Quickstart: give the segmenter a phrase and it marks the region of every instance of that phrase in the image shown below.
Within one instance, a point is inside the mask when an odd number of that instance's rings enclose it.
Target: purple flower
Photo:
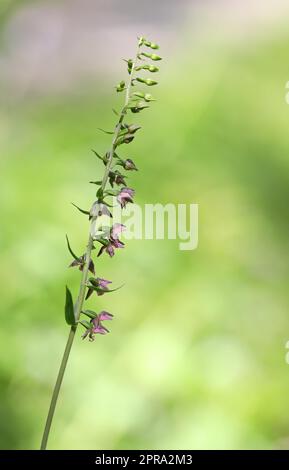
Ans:
[[[83,271],[85,263],[85,255],[83,255],[79,258],[75,258],[69,266],[69,267],[73,267],[78,266],[80,271]],[[93,260],[92,262],[92,258],[89,263],[89,271],[95,274],[95,270]]]
[[[111,257],[115,256],[114,255],[114,250],[117,248],[124,248],[125,244],[119,240],[117,239],[109,239],[106,245],[103,245],[99,251],[98,255],[96,256],[100,256],[105,250],[109,255]]]
[[[112,217],[112,215],[109,210],[106,204],[98,201],[95,201],[92,206],[90,210],[89,216],[89,220],[94,219],[103,215],[108,215],[106,216]]]
[[[85,299],[88,299],[92,294],[94,291],[99,296],[103,295],[105,292],[109,292],[108,287],[108,285],[112,283],[112,281],[97,277],[98,278],[90,278],[89,281],[88,290]]]
[[[108,320],[112,320],[113,316],[113,315],[108,312],[104,311],[101,311],[99,314],[99,321]]]
[[[105,327],[103,326],[101,322],[107,320],[112,320],[113,316],[113,315],[108,312],[104,311],[101,311],[100,313],[93,318],[90,322],[90,328],[87,328],[85,332],[82,336],[83,340],[84,339],[88,336],[90,341],[94,341],[94,335],[97,334],[106,334],[110,331]]]
[[[128,202],[134,203],[132,198],[134,195],[135,191],[132,189],[127,187],[123,187],[119,193],[117,197],[117,200],[121,206],[121,208],[124,208]]]
[[[120,223],[115,223],[112,227],[110,233],[110,238],[116,240],[118,239],[118,236],[125,230],[126,226]]]
[[[126,159],[123,163],[123,165],[124,169],[129,171],[134,170],[138,171],[137,170],[137,168],[134,163],[133,160],[129,159]]]
[[[117,238],[121,233],[121,232],[125,230],[125,226],[123,224],[117,223],[112,226],[112,227],[110,231],[110,235],[108,240],[106,240],[106,243],[101,247],[97,256],[99,256],[105,251],[109,254],[110,258],[114,256],[114,250],[118,248],[124,248],[125,244]]]

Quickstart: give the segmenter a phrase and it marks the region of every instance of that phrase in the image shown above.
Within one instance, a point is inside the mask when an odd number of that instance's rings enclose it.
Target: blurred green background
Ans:
[[[196,251],[179,251],[177,240],[132,241],[112,259],[102,256],[97,263],[98,274],[126,287],[109,296],[91,298],[89,306],[114,312],[110,336],[98,336],[94,343],[82,342],[79,333],[72,351],[48,446],[55,449],[171,449],[228,449],[289,448],[289,415],[288,410],[289,366],[284,358],[289,337],[288,292],[289,108],[285,100],[285,84],[289,80],[288,57],[289,36],[288,32],[289,4],[283,1],[171,1],[152,2],[72,0],[52,1],[1,1],[0,65],[1,69],[0,148],[1,251],[0,408],[0,448],[5,449],[38,449],[52,389],[68,332],[63,317],[64,289],[66,282],[77,293],[80,272],[66,269],[71,259],[64,244],[67,232],[76,252],[83,252],[88,228],[86,219],[70,205],[71,201],[88,208],[95,194],[88,180],[99,178],[102,169],[89,151],[93,147],[102,152],[109,147],[109,136],[97,132],[97,127],[112,128],[115,118],[110,109],[119,107],[123,98],[114,94],[113,87],[126,73],[121,58],[133,55],[136,36],[142,34],[161,44],[160,86],[152,91],[159,101],[134,119],[144,127],[128,150],[141,171],[130,176],[129,184],[137,189],[137,203],[199,203],[199,245]]]

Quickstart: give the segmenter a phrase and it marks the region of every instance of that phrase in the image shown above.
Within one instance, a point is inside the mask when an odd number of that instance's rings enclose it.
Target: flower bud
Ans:
[[[159,70],[159,68],[155,66],[151,65],[141,65],[143,66],[139,66],[135,68],[136,71],[145,70],[149,70],[151,72],[158,72]]]
[[[163,59],[159,56],[155,54],[151,54],[151,57],[150,58],[154,61],[162,60]]]
[[[134,124],[130,125],[129,125],[127,129],[129,130],[127,131],[131,134],[134,134],[136,132],[140,129],[141,129],[141,126],[136,125]]]
[[[149,102],[152,101],[156,101],[151,94],[148,93],[147,92],[144,96],[145,101]]]
[[[144,79],[140,77],[136,77],[136,80],[149,86],[152,86],[157,84],[158,82],[154,80],[148,79]]]
[[[138,45],[141,46],[145,43],[146,39],[144,37],[140,37],[138,38],[139,40]]]
[[[148,65],[148,70],[151,72],[158,72],[159,70],[159,68],[155,66],[151,65],[149,67]]]
[[[149,86],[152,86],[158,84],[158,82],[154,80],[148,79],[141,79],[143,80],[139,80],[140,81],[143,83],[144,83]],[[137,79],[138,81],[138,77]]]
[[[132,70],[133,64],[133,63],[132,59],[129,59],[127,62],[128,72],[130,75]]]
[[[148,41],[144,41],[144,45],[152,49],[159,49],[159,46],[155,43]]]
[[[134,135],[127,133],[129,134],[126,134],[122,136],[120,136],[117,140],[116,145],[120,145],[124,143],[128,144],[129,143],[134,139]]]
[[[127,159],[123,162],[123,166],[125,170],[129,171],[133,170],[137,170],[137,168],[134,163],[131,159]]]
[[[141,98],[145,98],[145,94],[143,92],[137,91],[139,92],[134,92],[133,95],[138,97]]]
[[[163,59],[159,56],[155,54],[151,54],[143,52],[140,54],[145,57],[149,58],[154,61],[162,60]]]
[[[124,90],[125,86],[125,81],[122,80],[117,86],[116,89],[117,92],[120,92]]]

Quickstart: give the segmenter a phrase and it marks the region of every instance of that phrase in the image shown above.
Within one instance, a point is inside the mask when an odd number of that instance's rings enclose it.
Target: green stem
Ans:
[[[45,450],[46,448],[51,426],[60,390],[69,356],[72,345],[74,340],[75,334],[77,328],[76,326],[72,326],[69,334],[65,349],[61,363],[55,386],[53,392],[48,414],[43,435],[40,449]]]
[[[46,449],[52,422],[54,415],[60,390],[70,353],[78,326],[78,322],[82,309],[85,298],[86,287],[91,257],[91,253],[93,246],[93,239],[91,233],[91,225],[88,240],[85,256],[85,265],[82,274],[78,297],[75,306],[75,316],[76,324],[71,327],[62,360],[53,392],[46,422],[40,448],[42,450]],[[121,112],[119,120],[115,128],[114,134],[108,160],[102,182],[101,188],[104,190],[106,186],[112,163],[117,140],[121,129],[121,125],[125,116],[130,98],[130,92],[132,84],[134,72],[139,52],[139,47],[138,45],[136,56],[133,62],[132,69],[126,91],[125,102]]]

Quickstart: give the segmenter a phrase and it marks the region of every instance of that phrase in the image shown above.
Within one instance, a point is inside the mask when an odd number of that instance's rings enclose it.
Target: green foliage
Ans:
[[[73,302],[72,295],[68,287],[66,285],[66,290],[65,309],[65,319],[67,324],[69,325],[73,325],[75,324],[74,307]]]

